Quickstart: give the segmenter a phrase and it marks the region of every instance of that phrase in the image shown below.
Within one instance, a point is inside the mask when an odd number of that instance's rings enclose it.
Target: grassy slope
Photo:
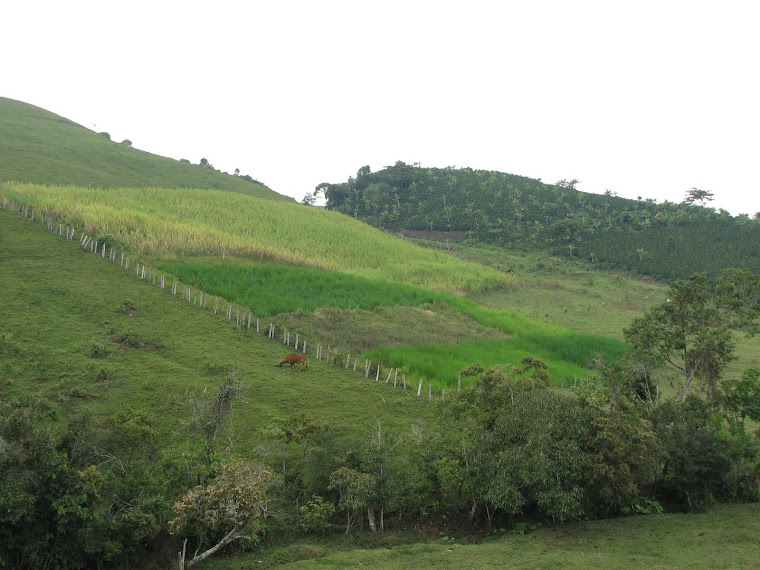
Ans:
[[[188,429],[188,396],[214,390],[231,369],[237,369],[247,386],[235,409],[235,428],[240,436],[236,449],[245,454],[253,453],[259,429],[276,417],[301,409],[319,412],[319,419],[361,433],[379,416],[390,427],[403,431],[414,421],[428,421],[430,406],[401,391],[313,361],[307,374],[278,368],[275,363],[287,349],[261,335],[247,334],[229,323],[136,279],[134,274],[81,251],[76,244],[39,230],[27,221],[0,209],[0,290],[3,294],[0,332],[11,335],[26,351],[22,357],[0,357],[0,397],[6,400],[30,391],[51,397],[65,415],[84,406],[104,415],[127,404],[150,411],[165,441],[181,447],[198,439]],[[752,506],[722,506],[713,513],[696,517],[643,517],[577,525],[558,531],[541,531],[525,537],[512,537],[478,546],[448,540],[377,551],[352,551],[302,566],[380,565],[384,567],[469,566],[510,563],[533,567],[599,567],[643,565],[650,567],[749,567],[757,557],[757,508]],[[43,120],[38,128],[17,127],[16,138],[36,133],[52,141],[7,142],[7,113],[0,118],[0,180],[25,178],[6,174],[20,167],[29,181],[86,184],[119,168],[118,160],[102,170],[98,164],[72,159],[96,140],[107,164],[110,153],[141,152],[123,147],[70,123],[83,132],[70,131],[73,142],[51,140]],[[604,325],[604,319],[636,312],[647,303],[632,302],[637,308],[612,306],[583,319],[583,306],[590,307],[600,296],[597,277],[556,275],[544,267],[535,271],[536,281],[524,278],[529,295],[521,299],[505,290],[479,299],[586,332],[615,331],[619,327]],[[156,339],[165,347],[154,351],[118,348],[111,338],[114,333],[131,333],[145,340]],[[135,300],[140,314],[132,318],[115,311],[124,299]],[[261,553],[249,558],[213,568],[260,566]],[[273,552],[266,563],[311,557]],[[559,308],[547,294],[553,281],[563,293]],[[110,354],[101,360],[90,357],[93,346],[105,346]],[[627,295],[628,282],[623,282],[614,294]],[[169,162],[211,175],[210,170]],[[108,380],[97,381],[99,371],[107,370]],[[114,185],[146,184],[119,179]],[[297,551],[311,549],[308,543],[291,547]],[[88,137],[87,143],[75,144],[79,135]],[[320,557],[332,550],[316,546]],[[180,186],[175,175],[167,186]],[[53,115],[45,120],[69,122]],[[165,174],[171,165],[156,168]],[[9,100],[0,99],[0,110]],[[205,186],[194,181],[189,186]]]
[[[417,246],[338,213],[293,203],[276,202],[221,191],[189,189],[122,188],[103,190],[80,187],[50,186],[9,183],[4,192],[26,203],[56,211],[58,216],[81,227],[85,226],[92,235],[111,234],[128,249],[151,255],[190,253],[222,255],[232,253],[243,258],[259,260],[262,256],[288,263],[314,266],[373,278],[414,284],[436,290],[452,291],[473,289],[511,281],[506,274]]]
[[[0,97],[0,182],[13,180],[49,184],[67,184],[108,188],[121,187],[172,187],[220,189],[276,200],[293,201],[290,197],[283,196],[262,185],[206,168],[151,154],[110,140],[103,136],[64,118],[26,103]]]
[[[180,446],[198,438],[186,426],[191,412],[187,402],[191,395],[210,397],[233,368],[246,385],[235,407],[234,424],[240,436],[236,449],[247,455],[255,451],[258,431],[276,417],[286,417],[294,411],[305,410],[331,425],[342,425],[353,433],[361,433],[379,417],[390,427],[404,432],[411,424],[430,417],[430,403],[404,391],[310,359],[307,373],[275,366],[290,349],[260,333],[246,332],[208,309],[199,308],[137,278],[133,269],[127,270],[80,249],[76,240],[70,242],[11,212],[0,208],[0,289],[3,295],[1,329],[26,351],[21,357],[0,356],[0,397],[7,401],[28,391],[53,399],[64,415],[85,407],[97,414],[107,414],[126,405],[149,411],[165,443]],[[152,350],[120,348],[112,337],[130,334],[150,345],[157,341],[163,348]],[[139,314],[131,317],[117,311],[126,298],[136,303]],[[93,347],[105,347],[109,354],[104,358],[92,358]],[[96,379],[102,370],[106,370],[107,381]]]

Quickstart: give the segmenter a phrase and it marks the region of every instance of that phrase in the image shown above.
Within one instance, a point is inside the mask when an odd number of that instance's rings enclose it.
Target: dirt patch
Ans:
[[[424,230],[401,230],[400,234],[407,237],[443,242],[449,241],[454,242],[459,242],[467,240],[467,231],[446,231]]]

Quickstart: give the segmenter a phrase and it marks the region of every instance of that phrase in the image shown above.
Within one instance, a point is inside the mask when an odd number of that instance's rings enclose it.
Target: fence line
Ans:
[[[85,231],[81,231],[78,238],[80,247],[128,270],[130,266],[130,256],[122,250],[118,255],[115,249],[104,241],[93,240]],[[73,240],[76,236],[77,230],[74,226],[55,221],[54,212],[47,212],[44,208],[39,213],[40,225],[68,240]],[[351,354],[347,352],[345,362],[337,349],[327,346],[326,356],[321,344],[317,344],[315,350],[315,358],[328,364],[334,364],[348,370],[351,362]],[[156,281],[156,273],[146,265],[138,261],[134,261],[135,276],[140,279],[166,290],[166,275],[160,274],[158,285]],[[38,217],[35,209],[1,195],[3,209],[14,211],[33,222]],[[183,284],[182,299],[201,308],[207,308],[209,295],[202,290],[196,291],[191,287]],[[385,383],[389,384],[393,376],[393,386],[407,390],[406,374],[399,369],[390,367]],[[237,326],[250,330],[254,313],[247,309],[241,310],[234,306],[236,315],[235,321]],[[306,354],[306,341],[296,332],[294,340],[294,350],[298,351],[300,344],[302,353]],[[276,335],[276,325],[271,321],[266,332],[269,339],[274,339]],[[226,321],[232,321],[233,303],[226,303],[225,312]],[[283,327],[282,334],[283,344],[290,347],[290,332]],[[365,359],[364,370],[364,377],[369,378],[372,368],[372,362]],[[175,297],[180,282],[172,278],[170,292]],[[212,310],[214,315],[218,315],[221,298],[215,297]],[[375,382],[379,381],[383,365],[379,362],[375,367]],[[428,400],[432,403],[434,394],[432,384],[428,382]],[[416,393],[416,397],[421,397],[424,380],[420,380]],[[437,396],[442,399],[445,395],[445,389],[436,389]],[[255,332],[260,333],[260,319],[255,319]],[[357,371],[358,357],[354,357],[353,372]],[[108,246],[112,250],[106,255]],[[461,384],[456,388],[461,389]]]

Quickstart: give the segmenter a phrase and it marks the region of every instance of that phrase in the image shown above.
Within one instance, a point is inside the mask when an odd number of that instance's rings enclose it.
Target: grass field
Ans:
[[[322,422],[343,426],[349,433],[361,433],[379,417],[390,427],[403,431],[433,415],[428,401],[380,382],[368,381],[362,375],[310,359],[307,373],[278,367],[279,360],[293,348],[237,326],[209,309],[202,309],[136,277],[135,273],[80,249],[76,240],[68,241],[11,212],[0,209],[0,289],[3,293],[2,329],[4,346],[0,353],[0,396],[6,401],[30,392],[56,402],[62,419],[85,408],[96,415],[107,415],[127,405],[147,411],[164,443],[179,448],[196,445],[198,435],[187,427],[192,411],[188,402],[193,398],[210,397],[231,371],[235,370],[244,387],[235,406],[232,429],[236,433],[235,450],[244,455],[255,453],[259,432],[274,420],[300,410],[318,410]],[[119,310],[127,299],[137,307],[132,317]],[[18,352],[4,349],[12,345]]]
[[[574,569],[597,568],[638,568],[661,569],[702,568],[740,569],[757,568],[760,557],[760,504],[719,505],[702,514],[665,514],[583,522],[570,525],[539,529],[523,535],[497,533],[485,539],[458,535],[454,532],[445,532],[436,540],[413,533],[364,538],[364,545],[338,539],[318,541],[306,540],[293,544],[235,557],[210,561],[206,567],[212,570],[252,569],[276,566],[282,568],[345,568],[370,567],[387,569],[428,568],[567,568]]]

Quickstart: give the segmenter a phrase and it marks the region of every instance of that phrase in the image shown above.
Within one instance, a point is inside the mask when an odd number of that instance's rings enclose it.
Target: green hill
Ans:
[[[382,229],[422,237],[457,240],[468,239],[512,249],[549,252],[555,255],[586,260],[601,267],[635,272],[665,280],[686,278],[694,273],[704,271],[715,278],[723,268],[736,267],[760,271],[760,217],[736,216],[697,205],[699,200],[659,204],[653,199],[628,200],[611,194],[598,195],[576,191],[572,180],[550,184],[517,175],[481,170],[445,168],[423,168],[399,163],[372,174],[367,166],[346,182],[322,185],[316,190],[325,194],[328,208],[345,213]]]
[[[629,374],[618,358],[626,348],[614,329],[663,299],[664,287],[603,274],[598,263],[469,244],[453,251],[421,246],[335,212],[298,204],[256,184],[200,167],[148,155],[28,105],[4,100],[0,158],[0,566],[27,568],[154,568],[176,566],[178,550],[190,557],[230,538],[257,559],[233,559],[231,567],[305,559],[358,544],[389,546],[434,536],[453,549],[453,533],[529,532],[542,524],[661,512],[663,507],[699,509],[714,501],[757,500],[757,458],[743,423],[727,425],[702,398],[681,407],[658,399],[668,382],[657,378],[657,400],[639,395],[651,387],[649,370]],[[382,563],[407,567],[430,563],[429,548],[421,545]],[[503,560],[503,545],[466,553],[469,560]],[[290,351],[307,353],[307,370],[277,366]],[[387,214],[400,218],[403,208],[395,197]],[[454,210],[446,193],[442,213],[453,220]],[[325,548],[302,540],[305,534],[324,540]],[[625,565],[635,559],[624,552],[612,563]],[[367,540],[362,521],[380,531]],[[728,561],[741,565],[745,558],[726,553]],[[737,538],[738,548],[753,543],[752,538]],[[551,542],[562,527],[546,530]],[[353,532],[359,541],[336,538]]]
[[[12,181],[85,186],[106,188],[134,187],[202,188],[224,190],[270,199],[292,201],[292,199],[278,194],[260,183],[237,176],[228,175],[207,167],[158,156],[132,147],[122,142],[114,142],[104,133],[96,133],[67,119],[26,103],[0,97],[0,182]]]

